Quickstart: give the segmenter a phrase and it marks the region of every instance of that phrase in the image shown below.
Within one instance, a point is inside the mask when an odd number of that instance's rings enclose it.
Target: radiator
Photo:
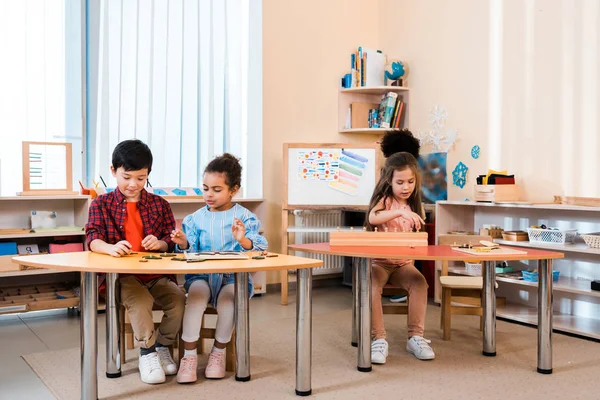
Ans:
[[[342,212],[338,210],[315,211],[311,210],[294,210],[295,220],[295,227],[308,230],[307,232],[299,231],[295,233],[295,243],[302,244],[325,242],[329,242],[329,231],[336,229],[342,225]],[[317,254],[295,251],[296,256],[318,259],[323,261],[323,267],[313,269],[313,274],[318,275],[342,273],[343,269],[343,257],[339,256]],[[315,228],[312,233],[309,228]]]

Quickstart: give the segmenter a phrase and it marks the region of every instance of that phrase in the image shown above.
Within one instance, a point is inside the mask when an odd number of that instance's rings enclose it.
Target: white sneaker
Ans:
[[[420,336],[413,336],[408,340],[406,350],[411,353],[417,358],[421,360],[432,360],[436,357],[432,349],[428,344],[432,342]]]
[[[158,354],[157,352],[155,352],[145,355],[140,355],[139,359],[139,363],[140,379],[144,382],[150,384],[156,384],[165,382],[166,378],[162,367],[161,366]]]
[[[156,348],[161,366],[166,376],[175,375],[177,372],[177,366],[172,358],[168,347],[160,347],[156,347]]]
[[[375,364],[385,364],[388,353],[388,342],[384,339],[377,339],[372,342],[371,349],[371,362]]]

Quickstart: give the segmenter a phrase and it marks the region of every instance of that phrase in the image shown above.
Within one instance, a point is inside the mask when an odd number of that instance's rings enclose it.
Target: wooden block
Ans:
[[[331,246],[375,246],[379,247],[392,246],[428,246],[428,237],[427,232],[383,232],[345,231],[343,232],[330,232],[330,240],[329,242]]]

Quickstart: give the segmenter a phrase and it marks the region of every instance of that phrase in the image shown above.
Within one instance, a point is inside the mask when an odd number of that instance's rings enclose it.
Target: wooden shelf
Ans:
[[[374,87],[363,87],[345,88],[340,90],[341,93],[368,94],[384,94],[388,92],[406,92],[410,90],[408,87],[396,86],[376,86]]]
[[[14,234],[0,235],[0,239],[6,239],[29,238],[53,237],[66,236],[85,236],[85,231],[79,230],[77,231],[64,231],[46,232],[36,233]]]
[[[562,314],[554,312],[552,325],[555,332],[565,332],[593,338],[600,339],[600,319],[591,318]],[[500,317],[525,323],[537,326],[537,308],[529,307],[523,305],[507,303],[505,306],[497,305],[496,317]]]
[[[45,201],[60,200],[84,200],[86,201],[90,199],[90,196],[86,195],[58,195],[56,196],[6,196],[0,197],[0,201],[16,201],[14,200],[22,201],[41,200]]]
[[[583,280],[559,276],[558,281],[553,281],[553,292],[564,292],[569,293],[582,294],[594,297],[600,297],[600,291],[592,291],[590,285],[590,280]],[[510,284],[534,287],[538,286],[538,282],[532,282],[504,277],[496,276],[496,281]],[[457,275],[474,276],[480,276],[468,273],[467,272],[465,267],[455,267],[449,268],[449,272]]]
[[[510,241],[499,239],[494,239],[495,243],[512,246],[519,247],[531,248],[549,250],[555,250],[561,252],[571,252],[589,254],[600,255],[600,249],[592,248],[588,246],[584,243],[566,244],[557,244],[547,243],[549,244],[535,242],[523,241]]]
[[[379,134],[384,134],[385,132],[392,131],[398,131],[401,129],[381,128],[358,128],[354,129],[343,129],[338,132],[341,133],[360,133]]]
[[[527,203],[529,204],[521,203],[490,203],[484,202],[462,201],[438,201],[437,204],[446,205],[471,206],[474,207],[494,207],[532,209],[548,210],[571,211],[587,211],[598,212],[600,211],[600,207],[575,206],[551,203]]]

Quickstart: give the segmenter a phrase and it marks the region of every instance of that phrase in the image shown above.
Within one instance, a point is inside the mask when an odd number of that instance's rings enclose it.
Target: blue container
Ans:
[[[18,254],[17,246],[17,242],[0,242],[0,255],[14,255]]]
[[[538,272],[536,271],[528,271],[522,270],[522,275],[524,280],[530,282],[538,282]],[[561,272],[557,270],[553,270],[552,275],[553,282],[554,281],[558,281],[560,273]]]

